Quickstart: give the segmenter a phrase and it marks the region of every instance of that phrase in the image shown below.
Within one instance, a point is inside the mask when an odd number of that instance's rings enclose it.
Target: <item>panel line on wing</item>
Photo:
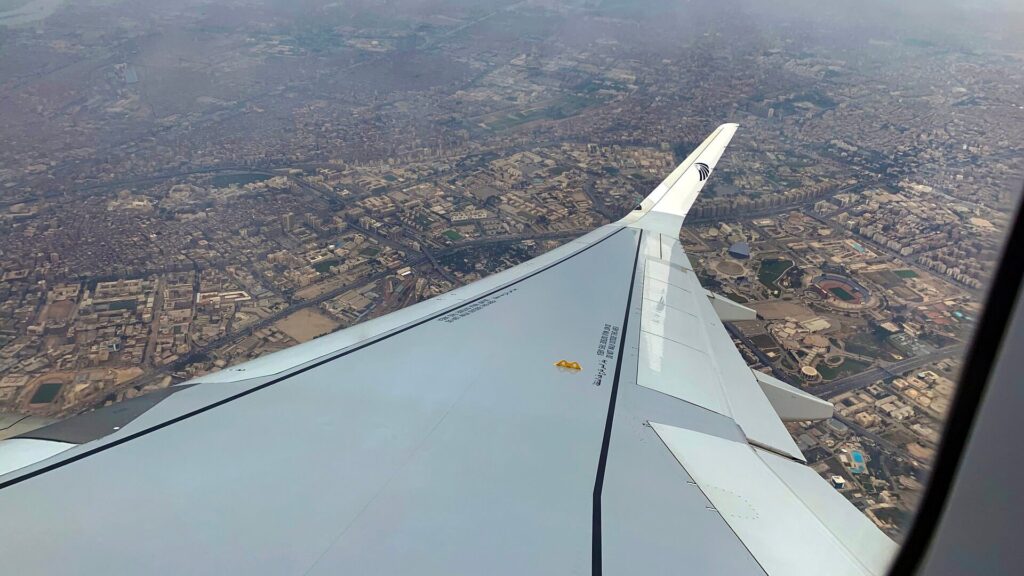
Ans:
[[[604,432],[593,493],[592,540],[592,576],[601,576],[603,569],[602,560],[601,501],[616,404],[627,337],[628,324],[632,309],[632,301],[639,262],[640,249],[643,244],[643,231],[641,231],[637,240],[636,253],[634,259],[622,326],[619,338],[619,346]]]

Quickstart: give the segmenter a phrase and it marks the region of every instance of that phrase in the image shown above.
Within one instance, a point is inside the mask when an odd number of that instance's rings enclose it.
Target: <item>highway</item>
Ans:
[[[864,387],[882,379],[899,375],[908,371],[914,370],[947,357],[958,356],[963,353],[964,344],[957,344],[936,350],[930,353],[887,364],[813,388],[808,390],[820,398],[827,399],[837,395]]]
[[[446,268],[439,263],[432,252],[425,246],[422,247],[423,253],[431,264],[435,271],[454,286],[457,287],[462,283],[449,272],[448,272]]]
[[[942,348],[926,354],[872,368],[859,373],[808,389],[808,391],[823,399],[828,399],[843,393],[862,388],[882,379],[897,376],[909,371],[914,370],[943,359],[962,355],[965,344],[957,344]],[[786,382],[792,382],[790,377],[776,367],[774,363],[751,341],[730,323],[725,323],[726,328],[732,337],[738,339],[756,355],[762,364],[771,367],[774,376]]]
[[[554,239],[575,239],[587,234],[590,230],[570,230],[568,231],[560,231],[531,234],[508,235],[484,237],[452,244],[438,251],[436,255],[446,255],[454,253],[464,249],[507,243],[516,243],[531,240],[536,241]]]
[[[844,424],[858,436],[869,439],[884,450],[891,454],[907,455],[905,456],[917,462],[919,461],[909,454],[906,450],[902,450],[899,446],[875,433],[868,430],[862,427],[853,421],[836,414],[834,418]]]

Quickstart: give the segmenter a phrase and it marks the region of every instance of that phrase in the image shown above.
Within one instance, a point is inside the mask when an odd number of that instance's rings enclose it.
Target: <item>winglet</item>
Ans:
[[[691,207],[738,128],[738,124],[728,123],[720,126],[696,149],[657,187],[629,214],[619,221],[620,224],[676,236]]]

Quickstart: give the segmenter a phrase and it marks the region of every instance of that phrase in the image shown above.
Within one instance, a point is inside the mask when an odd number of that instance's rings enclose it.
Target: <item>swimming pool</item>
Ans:
[[[853,464],[851,467],[851,471],[858,474],[866,472],[865,459],[863,453],[855,450],[851,452],[851,457]]]

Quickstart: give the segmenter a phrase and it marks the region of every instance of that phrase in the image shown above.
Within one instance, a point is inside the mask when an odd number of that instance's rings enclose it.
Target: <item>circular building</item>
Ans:
[[[723,259],[717,261],[712,264],[712,268],[717,274],[734,278],[742,276],[747,273],[743,265],[731,260]]]
[[[821,376],[817,369],[812,366],[807,365],[800,367],[800,372],[802,377],[806,380],[812,382],[816,382],[821,380]]]

